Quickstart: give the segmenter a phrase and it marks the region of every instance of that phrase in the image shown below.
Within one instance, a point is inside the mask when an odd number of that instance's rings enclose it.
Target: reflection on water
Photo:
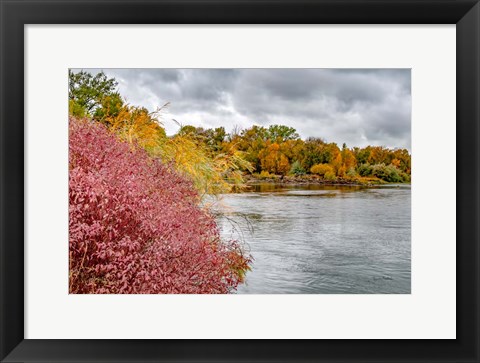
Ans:
[[[261,184],[254,187],[251,192],[223,195],[218,207],[222,215],[218,220],[223,238],[243,239],[255,259],[251,271],[247,273],[246,283],[239,287],[238,293],[270,294],[275,293],[337,293],[410,293],[411,247],[411,204],[410,185],[393,185],[372,187],[304,185],[300,186],[286,186],[275,184]]]

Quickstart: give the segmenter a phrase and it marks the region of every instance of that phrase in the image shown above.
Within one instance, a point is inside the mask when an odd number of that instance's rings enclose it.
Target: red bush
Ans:
[[[69,237],[70,293],[228,293],[237,287],[250,261],[235,241],[222,242],[214,218],[198,205],[199,198],[191,183],[176,173],[173,169],[150,157],[141,149],[132,150],[129,145],[120,141],[102,125],[85,120],[71,119],[69,129]]]

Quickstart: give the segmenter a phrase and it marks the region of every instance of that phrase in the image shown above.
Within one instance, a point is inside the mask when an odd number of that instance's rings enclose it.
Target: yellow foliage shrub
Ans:
[[[332,166],[328,164],[317,164],[313,166],[312,166],[310,170],[310,171],[312,174],[316,174],[321,176],[325,176],[327,173],[331,173],[334,175],[335,175],[334,170]]]

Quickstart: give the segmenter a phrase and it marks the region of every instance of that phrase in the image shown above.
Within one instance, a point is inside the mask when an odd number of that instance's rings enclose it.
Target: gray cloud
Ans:
[[[106,74],[117,79],[121,94],[132,104],[144,106],[152,110],[168,102],[172,103],[164,117],[163,121],[168,133],[174,133],[178,126],[170,120],[175,119],[184,124],[207,127],[225,126],[230,131],[234,126],[249,127],[253,124],[266,125],[280,123],[294,127],[304,138],[314,136],[341,144],[345,142],[350,146],[381,145],[389,147],[411,148],[411,73],[409,69],[103,69]],[[89,69],[93,73],[101,69]]]

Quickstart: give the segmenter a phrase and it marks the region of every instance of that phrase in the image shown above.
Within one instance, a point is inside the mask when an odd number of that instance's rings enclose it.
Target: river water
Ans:
[[[247,272],[246,281],[236,291],[240,294],[407,294],[411,292],[411,185],[392,185],[371,187],[310,185],[306,186],[282,186],[271,184],[258,184],[249,192],[223,195],[216,206],[221,211],[218,222],[223,238],[233,238],[242,240],[254,259],[251,271]]]

